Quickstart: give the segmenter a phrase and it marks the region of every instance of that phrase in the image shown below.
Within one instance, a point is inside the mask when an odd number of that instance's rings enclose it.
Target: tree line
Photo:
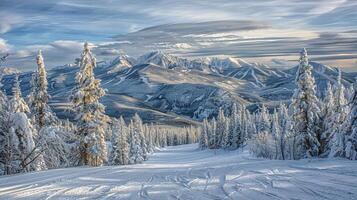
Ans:
[[[309,63],[307,53],[304,48],[300,55],[299,64],[295,81],[297,87],[289,105],[282,103],[270,113],[265,105],[260,106],[259,112],[251,113],[242,105],[233,105],[231,110],[225,112],[220,108],[217,118],[209,120],[204,120],[199,141],[199,145],[201,149],[215,149],[219,148],[231,150],[241,148],[247,145],[252,153],[259,157],[274,159],[297,159],[317,157],[342,157],[353,160],[357,160],[357,82],[354,83],[352,87],[346,89],[342,82],[341,72],[339,69],[339,74],[337,80],[334,84],[328,83],[324,98],[318,98],[316,94],[316,86],[314,78],[312,75],[312,67]]]

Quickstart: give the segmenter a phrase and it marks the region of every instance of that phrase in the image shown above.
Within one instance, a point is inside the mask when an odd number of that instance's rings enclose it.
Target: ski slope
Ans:
[[[153,154],[149,160],[143,164],[124,166],[114,166],[92,168],[82,167],[52,170],[18,175],[0,177],[0,199],[143,199],[191,199],[195,200],[214,199],[332,199],[357,199],[357,162],[339,159],[334,160],[320,159],[293,161],[276,161],[254,158],[246,151],[225,152],[221,150],[216,151],[210,150],[201,151],[197,150],[197,144],[191,144],[165,148]]]

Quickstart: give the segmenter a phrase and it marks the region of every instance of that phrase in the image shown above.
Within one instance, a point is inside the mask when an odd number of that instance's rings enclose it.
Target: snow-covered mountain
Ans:
[[[126,55],[121,55],[109,62],[100,62],[95,70],[96,76],[102,80],[103,87],[107,89],[107,95],[103,98],[103,102],[106,106],[106,111],[109,115],[129,117],[138,112],[146,122],[157,122],[167,124],[173,123],[178,124],[191,124],[198,120],[216,115],[219,107],[229,108],[232,103],[239,103],[247,105],[250,109],[255,109],[257,104],[265,103],[269,106],[274,106],[280,101],[289,101],[295,87],[294,81],[297,68],[296,66],[286,70],[277,69],[257,63],[250,63],[238,58],[225,58],[211,57],[195,59],[190,59],[174,56],[157,51],[144,54],[136,59]],[[74,79],[78,67],[69,65],[48,70],[49,91],[52,96],[51,104],[59,116],[70,116],[68,100],[71,90],[75,86]],[[337,69],[314,62],[309,62],[313,67],[313,74],[316,80],[318,91],[324,90],[328,82],[334,82],[338,74]],[[27,72],[20,75],[21,85],[24,94],[28,95],[30,87],[31,73]],[[5,75],[2,81],[4,90],[10,95],[14,75]],[[343,73],[343,84],[350,85],[357,73]],[[318,94],[323,96],[323,91]]]
[[[8,75],[12,74],[21,73],[21,71],[15,68],[9,67],[1,67],[0,70],[0,75]]]

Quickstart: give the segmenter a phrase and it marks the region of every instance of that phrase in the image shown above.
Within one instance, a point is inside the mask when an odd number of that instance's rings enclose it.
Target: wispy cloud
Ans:
[[[0,53],[5,53],[9,51],[10,49],[10,47],[8,43],[7,45],[7,41],[1,38],[0,39]]]
[[[141,1],[137,0],[98,0],[94,1],[82,0],[62,0],[58,1],[36,0],[2,0],[0,8],[0,52],[10,51],[13,55],[9,60],[9,64],[29,69],[35,66],[33,60],[34,48],[44,48],[48,51],[46,61],[50,66],[72,62],[84,41],[90,41],[96,44],[95,52],[105,60],[123,50],[136,55],[148,50],[161,49],[185,55],[205,55],[224,54],[250,57],[279,56],[283,55],[288,56],[302,46],[313,48],[313,54],[326,54],[330,56],[340,54],[355,54],[356,34],[353,30],[357,30],[357,2],[353,0],[321,0],[311,1],[307,0],[297,1],[275,0],[267,0],[263,2],[259,0],[182,0],[178,1],[152,0]],[[328,45],[333,45],[333,50]]]

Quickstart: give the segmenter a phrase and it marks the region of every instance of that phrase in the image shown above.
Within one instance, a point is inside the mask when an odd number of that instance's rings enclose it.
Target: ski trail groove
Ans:
[[[247,151],[213,151],[207,150],[201,151],[197,150],[197,144],[191,144],[164,148],[151,155],[150,159],[142,164],[122,166],[108,166],[95,168],[83,167],[61,169],[0,177],[0,200],[17,199],[29,200],[84,199],[178,199],[197,200],[224,199],[228,200],[235,199],[302,199],[306,200],[325,199],[329,200],[354,199],[357,195],[357,162],[344,160],[326,160],[274,161],[251,157]]]

